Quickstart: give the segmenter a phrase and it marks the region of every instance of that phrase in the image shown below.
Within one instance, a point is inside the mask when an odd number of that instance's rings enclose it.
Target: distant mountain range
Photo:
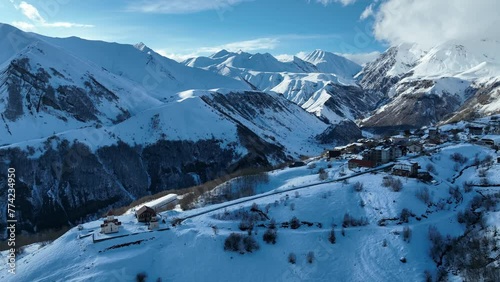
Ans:
[[[317,155],[325,149],[355,141],[362,136],[359,128],[381,132],[391,129],[413,128],[441,122],[488,115],[500,112],[498,97],[500,93],[499,42],[485,40],[474,44],[454,42],[427,49],[405,44],[389,48],[374,61],[362,67],[343,57],[318,49],[302,58],[295,57],[289,62],[281,62],[270,54],[255,54],[222,50],[210,56],[193,58],[180,63],[159,55],[142,43],[132,45],[85,40],[78,38],[53,38],[21,31],[9,25],[0,24],[0,169],[18,167],[18,191],[23,197],[19,222],[23,230],[31,231],[73,223],[114,206],[125,205],[137,198],[164,190],[191,186],[243,168],[270,166],[296,159],[303,155]],[[5,175],[0,175],[0,183],[6,183]]]

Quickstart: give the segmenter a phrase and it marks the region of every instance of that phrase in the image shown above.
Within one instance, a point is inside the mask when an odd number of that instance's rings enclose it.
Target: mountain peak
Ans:
[[[219,51],[210,56],[212,58],[221,58],[228,55],[229,54],[231,53],[225,49],[223,49]]]
[[[320,72],[330,73],[334,73],[340,76],[345,77],[352,77],[361,70],[361,66],[343,57],[330,52],[319,49],[316,49],[304,57],[303,60],[312,64],[316,66]]]
[[[139,50],[144,52],[145,51],[151,50],[150,49],[145,43],[141,42],[140,42],[136,44],[135,43],[134,47]]]

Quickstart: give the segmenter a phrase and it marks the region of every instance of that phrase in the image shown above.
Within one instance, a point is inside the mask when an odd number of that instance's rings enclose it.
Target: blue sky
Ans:
[[[234,51],[241,49],[250,52],[268,52],[274,55],[293,54],[320,49],[345,54],[363,54],[382,51],[392,44],[408,41],[428,40],[432,44],[447,34],[455,35],[447,31],[459,28],[457,34],[471,26],[471,34],[477,34],[483,26],[493,26],[487,16],[473,22],[467,21],[462,24],[455,19],[452,26],[447,26],[450,18],[438,16],[448,11],[456,15],[459,11],[471,12],[465,6],[468,2],[480,12],[488,13],[495,4],[496,0],[478,0],[486,4],[478,7],[478,1],[466,0],[323,0],[116,0],[88,0],[84,1],[68,0],[5,0],[0,3],[0,21],[31,31],[50,36],[64,37],[71,36],[133,44],[143,42],[151,48],[163,54],[177,59],[198,55],[207,55],[224,48]],[[437,1],[445,6],[435,7]],[[491,18],[499,18],[492,13]],[[434,17],[433,12],[439,13]]]
[[[269,52],[274,55],[291,54],[319,49],[342,53],[368,53],[374,51],[382,51],[386,47],[372,37],[370,19],[361,20],[360,15],[372,1],[339,0],[335,1],[321,0],[160,0],[111,1],[91,0],[82,1],[60,0],[28,0],[24,1],[8,0],[0,3],[0,18],[2,22],[15,25],[25,30],[58,37],[77,36],[85,38],[134,44],[142,41],[153,49],[170,56],[179,57],[210,54],[222,48],[252,52]],[[345,5],[350,2],[354,4]]]

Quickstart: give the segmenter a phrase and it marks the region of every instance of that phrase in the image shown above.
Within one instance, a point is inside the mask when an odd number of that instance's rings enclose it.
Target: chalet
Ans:
[[[137,212],[136,210],[136,217],[139,222],[150,222],[152,218],[156,217],[156,211],[150,207],[146,206],[141,207]]]
[[[348,161],[348,168],[351,169],[362,167],[371,168],[375,167],[376,164],[374,162],[367,160],[352,159]]]
[[[337,158],[341,156],[341,150],[336,150],[337,149],[333,150],[328,150],[327,153],[327,158],[329,159],[333,158]]]
[[[111,211],[108,213],[106,218],[101,226],[101,233],[107,234],[111,233],[115,233],[119,231],[119,227],[121,226],[121,222],[114,218],[114,216]]]
[[[469,134],[474,135],[482,135],[483,133],[483,127],[475,126],[469,126],[468,128]]]
[[[419,167],[418,163],[408,162],[400,162],[395,165],[394,165],[392,169],[392,173],[396,175],[408,177],[417,177],[418,175],[418,171]]]

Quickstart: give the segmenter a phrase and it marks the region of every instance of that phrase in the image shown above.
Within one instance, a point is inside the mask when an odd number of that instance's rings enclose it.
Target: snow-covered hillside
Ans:
[[[51,45],[43,41],[35,40],[2,65],[0,80],[0,110],[2,114],[0,143],[4,145],[46,137],[61,132],[97,124],[112,125],[120,122],[147,109],[161,105],[159,101],[149,95],[144,87],[131,81],[111,73],[93,63],[69,54],[63,49]]]
[[[275,92],[281,94],[291,101],[301,106],[307,111],[334,123],[347,119],[353,120],[363,117],[374,108],[382,96],[377,93],[366,95],[358,86],[352,77],[362,69],[359,65],[343,57],[321,50],[315,50],[302,59],[295,57],[290,61],[284,62],[278,60],[270,54],[252,54],[244,52],[229,52],[224,49],[208,57],[198,57],[189,59],[183,62],[186,66],[205,69],[246,82],[255,90]]]
[[[428,183],[401,177],[403,188],[397,193],[383,183],[390,176],[382,170],[362,174],[348,169],[345,160],[327,161],[323,159],[312,161],[306,166],[269,172],[269,181],[259,188],[260,195],[188,211],[171,211],[162,213],[159,230],[150,231],[130,213],[117,217],[123,223],[119,233],[106,235],[99,233],[101,221],[86,222],[81,230],[75,227],[56,241],[44,246],[31,246],[18,258],[16,276],[8,276],[1,265],[2,281],[127,281],[135,279],[141,273],[147,275],[147,281],[154,281],[159,278],[163,281],[330,281],[424,281],[427,275],[434,277],[446,275],[454,281],[475,275],[473,270],[442,268],[438,272],[439,254],[451,241],[463,234],[480,234],[489,240],[481,257],[492,258],[490,264],[481,266],[498,276],[498,233],[500,214],[495,186],[500,182],[500,167],[496,164],[474,164],[475,159],[483,160],[496,155],[493,150],[482,146],[460,143],[444,145],[429,151],[429,156],[413,157],[423,167],[435,167],[431,173],[435,181]],[[240,247],[241,253],[223,249],[231,233],[248,234],[238,229],[247,221],[241,217],[255,219],[251,234],[259,247],[249,252]],[[472,212],[481,213],[482,224],[469,225],[464,213],[470,213],[471,205],[477,207]],[[466,160],[455,167],[449,166],[450,158],[458,152]],[[267,231],[277,235],[275,244],[263,242],[263,236]],[[493,187],[480,187],[483,176],[478,175],[478,169],[486,170],[487,182]],[[318,169],[325,169],[328,175],[326,180],[319,180]],[[175,218],[188,218],[179,225],[173,226],[169,223]],[[496,202],[491,205],[480,199],[491,199]],[[271,218],[276,223],[275,232],[271,227]],[[443,249],[435,248],[438,239]],[[453,258],[444,251],[443,255],[448,259]],[[332,244],[332,229],[336,239]],[[249,240],[244,246],[252,246]]]
[[[347,78],[351,78],[361,70],[361,66],[341,56],[325,51],[318,49],[306,55],[303,59],[308,62],[316,66],[319,72],[326,73],[334,73],[341,77]]]
[[[427,50],[422,49],[417,45],[410,45],[404,44],[390,48],[375,61],[366,65],[357,77],[365,90],[370,91],[381,92],[389,96],[386,105],[380,108],[371,116],[363,121],[363,125],[370,127],[405,126],[419,126],[431,124],[457,116],[453,120],[493,114],[500,110],[494,101],[498,93],[496,82],[500,76],[500,63],[499,59],[500,42],[493,40],[482,40],[477,42],[450,42],[444,43]],[[491,102],[492,106],[484,106]]]

